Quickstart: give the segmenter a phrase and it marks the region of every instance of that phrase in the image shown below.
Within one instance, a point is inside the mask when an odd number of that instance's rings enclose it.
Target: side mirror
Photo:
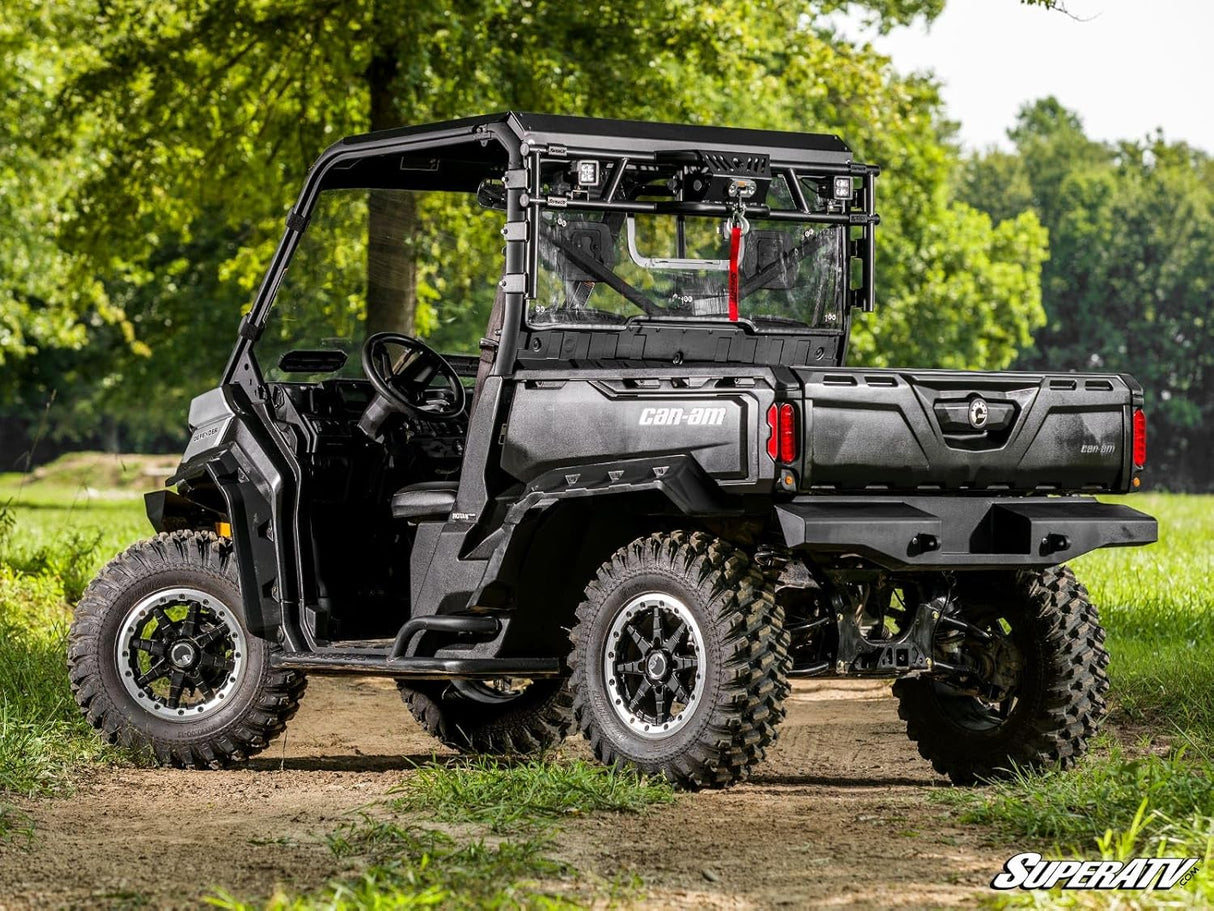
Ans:
[[[498,211],[506,211],[506,192],[504,182],[500,180],[486,179],[480,182],[477,189],[477,202],[481,207]]]

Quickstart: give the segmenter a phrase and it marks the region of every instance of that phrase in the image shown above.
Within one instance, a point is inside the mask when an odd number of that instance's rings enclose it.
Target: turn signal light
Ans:
[[[1142,409],[1134,409],[1132,421],[1132,447],[1134,467],[1140,469],[1145,467],[1147,455],[1147,429],[1145,413]]]
[[[792,404],[772,404],[767,411],[767,421],[769,432],[767,443],[767,454],[774,461],[785,463],[793,463],[797,457],[796,415]]]

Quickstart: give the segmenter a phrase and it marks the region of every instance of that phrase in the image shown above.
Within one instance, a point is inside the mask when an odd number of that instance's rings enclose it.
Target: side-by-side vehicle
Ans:
[[[775,736],[792,677],[890,677],[910,736],[939,771],[966,783],[1018,766],[1071,765],[1084,750],[1105,708],[1108,657],[1096,608],[1065,562],[1097,548],[1154,542],[1154,519],[1092,495],[1126,493],[1139,486],[1147,444],[1142,389],[1129,375],[845,367],[852,317],[874,308],[875,166],[860,163],[837,136],[507,113],[352,137],[329,148],[313,166],[217,387],[192,401],[186,452],[168,488],[146,497],[156,536],[129,548],[101,571],[78,606],[69,641],[71,682],[82,710],[104,736],[181,767],[219,766],[262,750],[294,713],[309,674],[356,674],[394,677],[409,709],[431,733],[460,750],[509,754],[545,750],[578,726],[601,760],[662,774],[687,787],[727,785],[746,776]],[[392,319],[424,283],[438,320],[481,313],[480,351],[443,355],[415,336],[391,331]],[[438,280],[467,262],[478,218],[493,220],[491,266],[480,286]],[[462,204],[467,223],[417,239]]]

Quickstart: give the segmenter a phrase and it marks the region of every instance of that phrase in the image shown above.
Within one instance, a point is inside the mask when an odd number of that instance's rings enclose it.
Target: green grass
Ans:
[[[580,761],[542,760],[514,763],[484,759],[419,767],[397,791],[397,796],[379,808],[395,815],[387,820],[366,814],[331,833],[326,841],[335,860],[356,859],[355,871],[335,879],[316,892],[300,895],[278,892],[263,903],[244,901],[220,892],[210,902],[225,909],[280,911],[311,911],[315,909],[389,909],[440,906],[448,908],[575,908],[636,897],[641,882],[627,875],[608,881],[580,874],[546,855],[555,820],[596,812],[636,813],[677,799],[670,785],[626,771],[610,769]],[[438,822],[469,823],[511,836],[491,842],[484,836],[459,838],[430,828],[400,824],[394,817],[404,812]]]
[[[1068,851],[1079,851],[1094,844],[1109,831],[1130,831],[1144,801],[1156,818],[1182,819],[1201,809],[1214,812],[1214,782],[1205,763],[1191,760],[1181,751],[1165,756],[1151,755],[1131,756],[1115,746],[1107,755],[1067,772],[1049,771],[1034,773],[1018,770],[1010,780],[998,782],[983,791],[955,790],[943,792],[942,798],[960,807],[963,821],[988,825],[1010,841],[1023,837],[1046,841]]]
[[[1201,858],[1193,878],[1185,886],[1159,893],[1128,893],[1118,896],[1097,892],[1025,893],[999,896],[994,902],[1000,907],[1107,907],[1115,900],[1124,908],[1183,907],[1214,907],[1214,779],[1209,761],[1190,761],[1181,750],[1165,757],[1152,755],[1128,757],[1115,747],[1108,756],[1086,762],[1072,772],[1019,773],[1009,780],[992,785],[988,791],[943,791],[941,798],[960,807],[962,821],[986,825],[1018,851],[1028,849],[1025,838],[1053,845],[1050,856],[1125,861],[1135,857],[1172,856]]]
[[[23,573],[58,577],[70,602],[78,599],[88,581],[105,562],[135,541],[154,534],[144,512],[143,493],[161,487],[160,467],[155,475],[147,474],[151,467],[172,464],[164,457],[124,456],[74,452],[31,473],[0,473],[0,507],[4,507],[10,520],[0,519],[0,562]]]
[[[36,796],[63,791],[77,768],[110,754],[79,714],[69,689],[65,667],[65,639],[69,613],[57,578],[20,574],[0,564],[0,839],[24,831],[23,816],[4,802],[4,795]]]
[[[573,879],[569,868],[544,856],[545,842],[534,840],[490,845],[481,840],[461,843],[441,832],[367,818],[344,826],[330,837],[330,848],[335,860],[357,857],[361,864],[357,871],[333,880],[313,894],[292,896],[280,890],[263,903],[251,903],[221,891],[208,900],[209,905],[234,911],[251,911],[260,907],[268,911],[343,911],[347,909],[397,909],[437,907],[457,909],[504,908],[577,908],[580,903],[552,887]]]
[[[130,544],[154,533],[144,514],[142,501],[113,502],[79,505],[54,505],[0,500],[0,564],[29,575],[50,577],[58,580],[67,599],[73,603],[78,600],[90,579],[102,565]]]
[[[81,717],[70,692],[66,674],[66,636],[71,607],[100,566],[126,545],[150,533],[138,492],[99,492],[89,484],[96,474],[118,484],[125,470],[132,484],[143,478],[142,471],[109,459],[73,455],[41,472],[41,476],[0,474],[0,839],[31,835],[28,818],[4,798],[60,793],[69,788],[76,772],[86,764],[114,757]]]
[[[1214,583],[1214,497],[1147,494],[1118,499],[1160,519],[1160,543],[1146,548],[1103,550],[1083,557],[1072,564],[1100,609],[1108,634],[1112,706],[1111,721],[1134,733],[1118,745],[1115,737],[1103,739],[1110,747],[1097,751],[1072,772],[1021,773],[988,789],[944,792],[938,798],[956,804],[963,820],[988,826],[1021,851],[1027,838],[1052,847],[1053,856],[1112,859],[1163,854],[1204,857],[1195,877],[1184,887],[1165,893],[1121,896],[1122,907],[1208,907],[1214,904]],[[1006,906],[1105,907],[1112,899],[1105,893],[1058,893],[1003,896],[996,901]]]
[[[1186,496],[1149,494],[1126,497],[1121,501],[1160,518],[1160,542],[1149,547],[1098,551],[1075,561],[1074,568],[1091,593],[1107,629],[1116,720],[1143,721],[1160,733],[1173,733],[1214,747],[1214,496]]]
[[[675,799],[673,788],[663,779],[648,778],[629,770],[616,770],[580,760],[561,762],[539,759],[509,764],[485,756],[448,764],[422,766],[395,790],[392,806],[397,811],[424,812],[437,821],[450,823],[469,822],[487,824],[495,833],[533,826],[537,823],[596,812],[638,812],[652,805],[672,803]]]
[[[1180,897],[1191,905],[1214,903],[1214,819],[1214,598],[1214,497],[1143,494],[1123,501],[1160,517],[1161,543],[1148,548],[1106,550],[1083,557],[1073,565],[1100,608],[1110,638],[1113,720],[1134,732],[1125,744],[1101,751],[1072,773],[1024,775],[988,790],[949,792],[966,819],[991,827],[1013,845],[1031,838],[1065,853],[1113,857],[1119,852],[1191,854],[1210,857]],[[61,791],[81,764],[109,756],[77,714],[64,675],[63,640],[70,602],[100,565],[131,542],[150,534],[139,493],[157,487],[145,461],[117,457],[73,456],[29,475],[0,475],[0,504],[8,503],[10,520],[0,519],[0,832],[15,837],[28,832],[28,819],[3,802],[2,793],[32,795]],[[458,906],[465,888],[478,906],[530,906],[602,899],[601,889],[578,897],[531,836],[534,828],[580,813],[633,811],[674,799],[666,785],[576,762],[503,764],[471,762],[421,767],[391,800],[391,813],[424,813],[439,822],[469,824],[524,839],[491,845],[369,820],[339,830],[330,842],[335,858],[361,857],[359,871],[310,896],[276,896],[266,908]],[[1164,740],[1166,756],[1142,755]],[[1056,896],[1032,901],[1058,902],[1074,900]]]

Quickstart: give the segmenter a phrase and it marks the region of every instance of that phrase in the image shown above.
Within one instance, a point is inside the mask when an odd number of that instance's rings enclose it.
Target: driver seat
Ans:
[[[454,506],[458,485],[458,480],[440,480],[416,483],[406,486],[393,495],[390,502],[391,514],[394,518],[417,522],[428,519],[444,519],[448,517]],[[468,407],[468,415],[472,413],[473,407],[479,400],[481,390],[491,370],[498,345],[504,320],[505,294],[499,282],[490,314],[486,337],[481,340],[481,354],[471,400]],[[503,265],[502,278],[507,273]]]
[[[454,506],[459,481],[451,480],[439,480],[416,483],[406,486],[393,495],[390,502],[392,517],[417,522],[427,519],[446,519]]]

